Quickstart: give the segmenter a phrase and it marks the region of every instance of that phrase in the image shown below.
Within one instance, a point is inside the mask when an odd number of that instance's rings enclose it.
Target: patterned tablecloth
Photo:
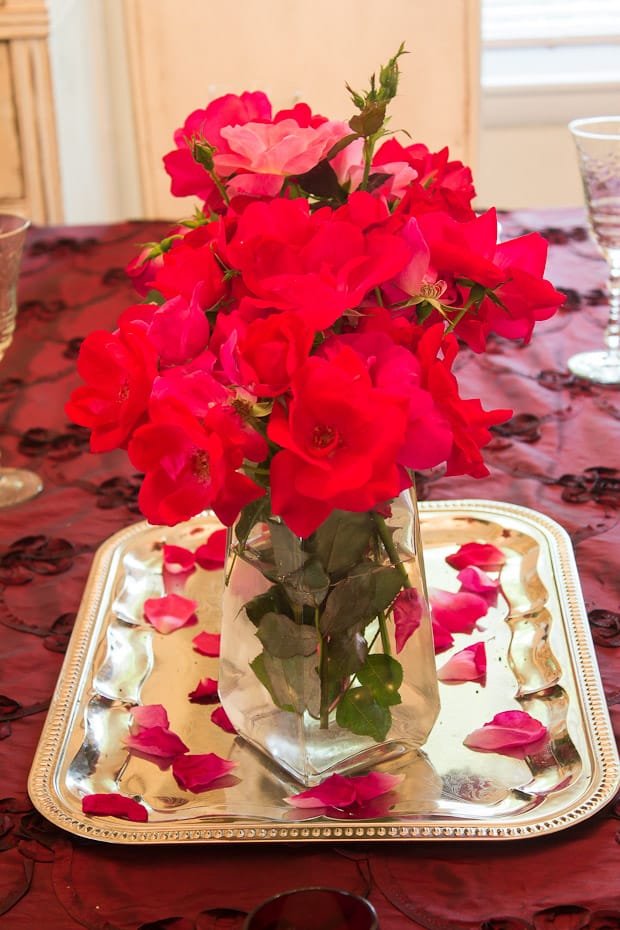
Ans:
[[[168,229],[166,223],[127,223],[106,227],[32,229],[24,257],[17,336],[0,369],[0,443],[4,464],[27,465],[41,473],[46,490],[30,503],[0,512],[0,910],[2,928],[61,930],[80,927],[103,930],[240,928],[244,913],[266,896],[293,887],[322,883],[368,894],[378,910],[382,930],[469,928],[620,928],[620,804],[612,805],[581,825],[549,836],[520,841],[354,845],[117,847],[73,837],[46,823],[31,807],[26,790],[28,773],[95,549],[111,534],[141,517],[135,504],[139,482],[124,454],[90,455],[86,430],[68,424],[62,406],[78,380],[75,363],[81,339],[93,328],[112,328],[118,314],[135,299],[124,269],[139,243],[156,240]],[[501,217],[505,235],[539,229],[550,243],[548,276],[568,299],[555,318],[539,326],[528,348],[495,339],[484,356],[462,355],[463,396],[481,396],[488,407],[513,407],[513,420],[497,429],[486,456],[492,474],[488,480],[421,478],[420,497],[428,499],[475,497],[514,502],[544,512],[566,528],[573,542],[605,691],[617,737],[620,728],[620,392],[583,383],[567,373],[566,360],[577,349],[601,347],[606,316],[605,266],[588,239],[581,210],[510,213]]]

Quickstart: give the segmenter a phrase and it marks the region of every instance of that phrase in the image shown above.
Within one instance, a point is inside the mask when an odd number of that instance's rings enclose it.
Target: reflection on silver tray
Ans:
[[[467,541],[489,542],[501,548],[508,559],[501,576],[510,611],[503,602],[489,611],[476,636],[486,642],[488,672],[486,688],[472,682],[441,686],[442,711],[425,749],[385,767],[406,776],[387,810],[372,819],[336,819],[289,807],[282,799],[302,789],[249,745],[216,727],[209,718],[213,707],[189,703],[188,694],[203,677],[217,678],[217,661],[195,653],[191,640],[201,630],[218,630],[222,572],[195,572],[183,593],[199,600],[199,625],[161,636],[141,619],[144,598],[162,595],[161,548],[164,541],[196,549],[218,525],[215,518],[204,515],[172,529],[137,524],[115,535],[100,548],[93,565],[69,648],[30,774],[29,789],[34,804],[45,817],[71,833],[108,842],[185,843],[189,842],[492,839],[522,838],[560,830],[592,815],[612,798],[620,782],[620,767],[598,673],[570,542],[563,529],[544,515],[514,505],[476,500],[421,503],[422,530],[429,587],[457,590],[458,582],[444,558]],[[172,726],[193,753],[214,752],[239,763],[228,783],[198,795],[179,789],[171,773],[127,751],[122,741],[129,728],[132,705],[164,703]],[[546,724],[551,736],[544,749],[524,760],[474,752],[463,745],[464,737],[502,710],[522,708]],[[83,794],[115,791],[140,799],[150,812],[147,824],[84,815],[80,806]],[[473,639],[456,635],[454,651]]]

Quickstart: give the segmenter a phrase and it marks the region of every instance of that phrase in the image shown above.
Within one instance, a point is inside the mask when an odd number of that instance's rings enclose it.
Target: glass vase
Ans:
[[[280,518],[270,513],[268,496],[246,507],[229,533],[222,621],[219,685],[221,703],[239,734],[274,760],[303,785],[313,786],[331,774],[361,771],[420,747],[426,740],[437,717],[439,704],[431,626],[421,550],[417,505],[413,488],[383,507],[364,513],[336,511],[307,539],[295,536]]]

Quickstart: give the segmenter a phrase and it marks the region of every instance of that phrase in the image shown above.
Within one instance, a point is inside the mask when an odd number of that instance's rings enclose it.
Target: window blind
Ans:
[[[620,38],[620,0],[481,0],[482,40],[484,46],[553,44],[607,41],[611,38]]]

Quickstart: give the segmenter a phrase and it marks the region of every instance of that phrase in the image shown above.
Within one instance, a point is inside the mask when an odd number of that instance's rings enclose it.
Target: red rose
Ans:
[[[170,249],[164,253],[163,258],[152,280],[152,286],[161,293],[164,299],[180,295],[189,301],[194,295],[204,309],[211,309],[227,294],[228,289],[223,270],[214,253],[214,245],[224,236],[224,229],[221,222],[214,222],[205,226],[201,226],[189,233],[182,239],[176,240]]]
[[[401,271],[410,259],[410,249],[402,238],[375,226],[365,230],[351,221],[351,209],[341,215],[325,207],[311,214],[307,200],[299,199],[251,203],[239,219],[237,228],[226,251],[226,261],[241,273],[248,291],[259,299],[270,302],[274,309],[295,310],[314,331],[327,328],[349,309],[358,307],[369,292]]]
[[[213,407],[199,420],[183,405],[170,400],[163,400],[151,406],[151,422],[137,429],[129,445],[128,454],[134,466],[145,473],[139,496],[140,508],[149,521],[156,524],[174,525],[208,508],[212,508],[222,522],[229,525],[236,519],[241,508],[266,493],[248,477],[238,471],[246,456],[248,438],[238,417],[231,408]],[[267,454],[267,444],[262,440],[261,457]],[[257,445],[253,436],[252,444]]]
[[[248,324],[238,347],[240,370],[243,384],[258,396],[272,397],[282,394],[290,385],[292,377],[309,355],[312,347],[314,334],[294,311],[285,311],[262,319],[258,319]]]
[[[78,372],[86,384],[75,389],[65,407],[66,414],[74,422],[91,429],[90,447],[92,452],[103,452],[119,447],[125,447],[133,431],[145,418],[153,382],[157,372],[157,354],[142,325],[138,323],[126,323],[113,333],[99,330],[91,332],[82,343],[78,360]]]
[[[346,346],[331,361],[313,356],[299,370],[292,381],[292,398],[286,408],[280,401],[275,404],[268,428],[268,437],[283,448],[273,459],[271,465],[272,510],[283,518],[293,532],[304,537],[310,535],[334,509],[365,511],[396,495],[411,482],[403,469],[397,466],[396,459],[406,428],[407,402],[374,388],[362,360]]]
[[[431,394],[438,408],[450,424],[453,436],[452,448],[447,461],[446,475],[468,474],[478,478],[490,474],[479,450],[493,438],[488,427],[506,421],[512,415],[512,411],[507,409],[484,410],[478,399],[464,399],[459,395],[458,381],[450,369],[459,350],[456,339],[453,335],[444,336],[442,324],[437,324],[422,334],[416,349],[416,354],[421,364],[424,385]],[[443,357],[438,356],[441,350]]]
[[[380,171],[382,165],[401,162],[406,162],[417,174],[415,182],[411,183],[398,210],[415,217],[430,211],[443,210],[456,220],[465,221],[475,217],[470,203],[476,194],[470,169],[458,160],[449,161],[449,153],[447,147],[433,154],[424,144],[417,143],[404,147],[395,139],[390,139],[378,149],[373,159],[373,167]]]

